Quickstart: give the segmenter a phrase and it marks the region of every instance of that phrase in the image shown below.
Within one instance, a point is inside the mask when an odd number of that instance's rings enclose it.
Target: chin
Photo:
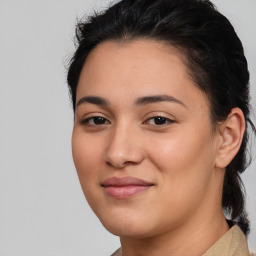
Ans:
[[[151,236],[155,229],[152,221],[148,221],[147,219],[143,219],[138,216],[127,213],[125,214],[123,213],[118,215],[112,216],[108,215],[107,217],[106,214],[103,218],[99,218],[104,227],[111,233],[117,236],[122,237],[143,238]]]
[[[114,224],[116,225],[104,225],[104,226],[108,231],[114,235],[121,237],[128,237],[138,239],[144,238],[149,236],[152,235],[150,231],[148,230],[147,230],[146,226],[142,227],[134,226],[136,227],[131,227],[131,225],[118,225]]]

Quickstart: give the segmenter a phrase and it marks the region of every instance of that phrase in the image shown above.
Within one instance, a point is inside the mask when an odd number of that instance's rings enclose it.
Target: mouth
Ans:
[[[150,188],[154,186],[154,184],[145,181],[134,177],[124,177],[120,178],[116,177],[112,177],[107,179],[101,184],[101,185],[108,196],[118,199],[125,199],[129,198],[146,191],[150,189]]]

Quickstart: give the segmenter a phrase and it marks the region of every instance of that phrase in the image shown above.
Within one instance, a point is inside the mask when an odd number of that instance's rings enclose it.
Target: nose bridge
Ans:
[[[111,165],[116,167],[121,168],[129,164],[135,164],[140,163],[143,159],[143,154],[141,144],[141,139],[139,135],[138,127],[133,126],[133,125],[125,120],[118,122],[113,128],[111,135],[109,139],[108,144],[106,155],[106,162]]]

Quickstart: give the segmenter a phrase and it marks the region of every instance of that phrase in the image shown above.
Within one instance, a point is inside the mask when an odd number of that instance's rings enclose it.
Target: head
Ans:
[[[249,73],[241,42],[227,18],[218,12],[211,2],[206,0],[131,0],[127,1],[123,0],[115,4],[102,13],[94,14],[77,26],[77,35],[78,47],[71,61],[68,73],[68,80],[75,116],[75,125],[73,137],[73,145],[74,159],[81,183],[88,201],[105,226],[111,231],[110,225],[100,212],[99,207],[93,205],[93,201],[102,199],[96,190],[95,195],[85,180],[89,177],[91,184],[102,183],[104,178],[108,178],[108,174],[104,173],[96,181],[91,169],[97,166],[97,152],[101,152],[102,167],[111,170],[113,175],[118,175],[117,170],[125,170],[124,174],[129,175],[129,171],[143,168],[150,171],[139,174],[138,178],[149,177],[148,182],[163,188],[162,195],[165,196],[176,191],[168,191],[165,180],[173,180],[170,184],[177,190],[176,201],[172,197],[164,203],[178,207],[178,200],[183,198],[183,193],[197,190],[195,202],[191,203],[191,211],[196,211],[192,205],[199,206],[204,193],[214,182],[213,176],[218,177],[212,190],[221,201],[221,206],[232,219],[238,222],[246,234],[249,227],[244,207],[244,197],[242,183],[239,175],[246,169],[247,124],[251,123],[249,117]],[[153,95],[168,95],[174,96],[172,104],[178,104],[169,111],[164,99],[158,99],[159,116],[162,116],[165,109],[168,114],[162,118],[155,119],[147,113],[156,110],[145,103],[147,99],[141,104],[141,97]],[[238,138],[232,152],[219,149],[227,130],[227,123],[231,124],[233,119],[241,129]],[[150,131],[153,119],[154,125],[160,121],[160,126],[173,122],[172,131],[161,127],[162,131],[146,136]],[[143,133],[127,124],[139,119],[146,129]],[[115,157],[116,152],[123,152],[128,155],[121,165]],[[86,95],[87,107],[79,111],[78,101]],[[100,118],[90,120],[89,111],[93,113],[101,113]],[[117,213],[126,207],[119,200]],[[91,122],[98,124],[97,131],[90,126]],[[185,125],[191,115],[195,121]],[[129,134],[129,140],[120,144],[125,138],[125,134]],[[137,102],[137,108],[131,108],[132,102]],[[128,218],[134,214],[126,210]],[[103,96],[103,100],[90,96]],[[214,176],[213,171],[217,169],[219,174]],[[81,121],[88,126],[81,128]],[[157,169],[161,174],[154,175]],[[126,115],[127,120],[119,118]],[[115,227],[113,233],[119,233]],[[212,171],[204,172],[205,168]],[[185,112],[186,106],[190,112]],[[107,145],[102,147],[102,141]],[[159,205],[160,210],[166,210]],[[87,117],[82,120],[83,114]],[[174,139],[170,136],[176,134]]]

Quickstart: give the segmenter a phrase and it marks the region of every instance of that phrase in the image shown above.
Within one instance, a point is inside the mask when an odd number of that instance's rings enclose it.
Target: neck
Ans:
[[[125,237],[121,237],[120,239],[122,247],[123,256],[146,256],[144,255],[151,256],[165,255],[180,256],[187,255],[189,251],[189,256],[196,256],[204,254],[217,240],[229,230],[229,227],[221,210],[217,217],[215,212],[207,219],[194,219],[188,223],[177,228],[153,237],[149,237],[141,239],[137,239]]]

